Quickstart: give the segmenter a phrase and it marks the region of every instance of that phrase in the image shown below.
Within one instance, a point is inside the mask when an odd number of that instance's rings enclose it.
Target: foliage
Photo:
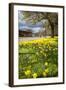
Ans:
[[[48,19],[53,23],[58,23],[57,20],[58,20],[58,16],[57,13],[44,12],[28,12],[30,11],[23,12],[22,10],[23,18],[24,19],[29,22],[34,24],[35,23],[36,23],[44,19],[44,20]]]
[[[26,41],[25,43],[25,41],[19,42],[19,79],[28,78],[37,78],[41,77],[39,78],[46,77],[54,77],[58,76],[58,41],[57,37],[53,37],[55,38],[41,38],[37,40]]]
[[[50,12],[32,12],[28,11],[24,12],[23,10],[22,15],[23,13],[23,19],[27,22],[31,22],[29,23],[36,24],[37,22],[41,22],[42,20],[46,20],[46,23],[42,23],[44,24],[44,27],[48,28],[48,31],[50,26],[51,28],[51,37],[54,37],[54,30],[58,25],[58,13],[52,12],[54,13]],[[48,19],[48,23],[47,21]],[[58,30],[57,28],[56,30]]]

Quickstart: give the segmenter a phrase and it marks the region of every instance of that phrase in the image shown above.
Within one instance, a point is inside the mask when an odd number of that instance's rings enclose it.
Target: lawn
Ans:
[[[19,44],[19,63],[18,68],[19,66],[19,74],[18,72],[19,76],[19,79],[30,78],[38,78],[53,77],[57,77],[58,75],[58,38],[56,37],[52,38],[41,38],[36,40],[26,41],[20,41]]]

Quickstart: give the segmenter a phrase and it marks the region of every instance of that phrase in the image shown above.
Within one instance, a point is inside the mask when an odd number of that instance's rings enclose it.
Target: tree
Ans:
[[[32,24],[36,24],[37,22],[41,22],[43,20],[48,20],[48,23],[47,22],[45,26],[47,26],[47,27],[50,26],[51,28],[51,37],[54,37],[54,29],[57,25],[58,27],[58,14],[57,13],[43,12],[33,12],[25,11],[27,12],[23,11],[22,12],[22,18],[23,16],[22,20],[23,19],[27,22],[28,22]],[[48,26],[46,25],[48,24]]]

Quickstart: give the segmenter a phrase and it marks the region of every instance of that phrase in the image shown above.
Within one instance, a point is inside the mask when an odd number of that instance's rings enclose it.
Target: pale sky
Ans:
[[[23,20],[22,16],[23,18],[22,11],[19,11],[18,14],[18,26],[20,30],[25,30],[29,29],[33,31],[34,33],[39,31],[44,25],[42,22],[44,22],[44,20],[40,22],[35,23],[37,24],[32,24],[28,22],[28,23],[24,20]]]

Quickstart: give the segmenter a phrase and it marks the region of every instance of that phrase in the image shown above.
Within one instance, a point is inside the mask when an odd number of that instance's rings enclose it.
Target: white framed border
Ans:
[[[25,85],[30,84],[28,85],[35,84],[45,84],[50,83],[48,84],[53,83],[62,83],[63,81],[63,8],[55,7],[57,8],[53,7],[49,6],[51,7],[44,7],[36,6],[38,7],[34,6],[30,6],[18,5],[14,5],[14,85]],[[58,14],[58,77],[43,78],[31,79],[18,79],[18,10],[29,11],[45,12],[57,12]]]

